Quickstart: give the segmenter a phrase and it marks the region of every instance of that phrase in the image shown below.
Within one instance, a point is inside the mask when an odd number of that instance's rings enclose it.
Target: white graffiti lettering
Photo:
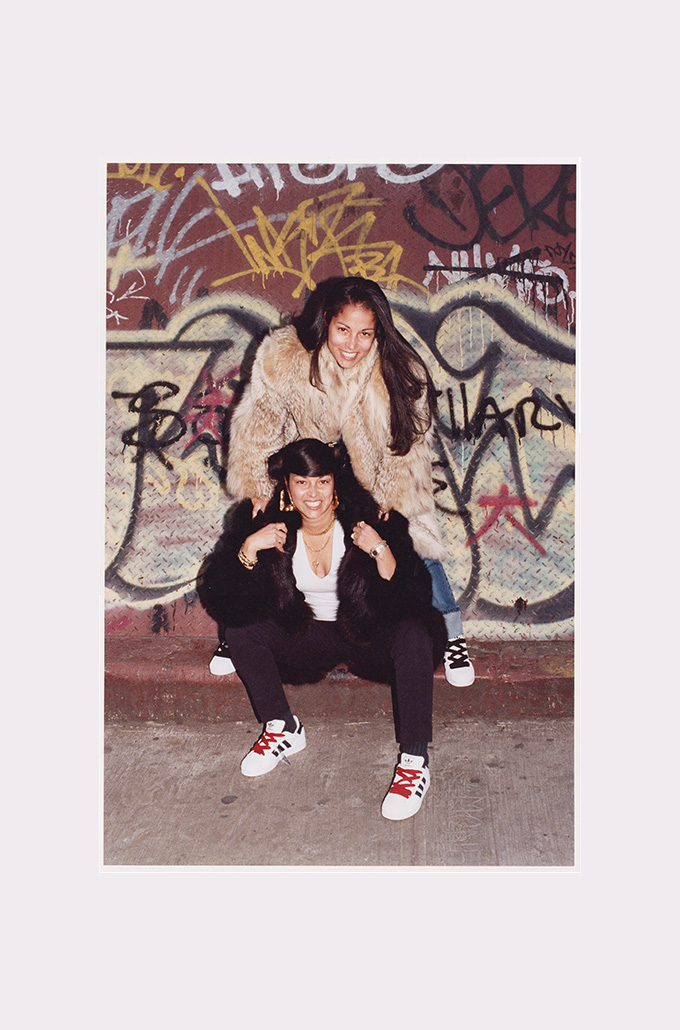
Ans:
[[[413,171],[398,171],[388,164],[334,164],[330,167],[326,164],[310,164],[302,165],[294,163],[283,167],[288,169],[292,179],[306,185],[318,185],[330,183],[345,174],[348,181],[356,181],[358,171],[362,169],[374,170],[384,181],[397,185],[417,182],[427,178],[442,168],[443,164],[434,164],[423,167],[415,165],[396,166],[403,169],[417,169]],[[210,182],[211,188],[217,192],[224,191],[234,198],[239,197],[246,185],[253,185],[259,190],[263,189],[265,184],[264,169],[271,179],[278,196],[285,184],[281,166],[277,164],[265,164],[261,165],[244,163],[241,167],[243,171],[237,172],[228,164],[216,164],[221,177]]]

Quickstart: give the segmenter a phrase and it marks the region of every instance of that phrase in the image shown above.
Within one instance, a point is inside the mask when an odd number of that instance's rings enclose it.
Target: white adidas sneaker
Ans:
[[[381,811],[384,818],[391,820],[403,820],[411,817],[419,811],[425,794],[429,788],[430,782],[430,773],[423,757],[402,753],[395,770],[391,786],[383,801]]]
[[[281,759],[305,749],[306,743],[305,730],[298,718],[294,716],[296,726],[294,731],[284,731],[284,720],[271,720],[267,722],[263,732],[241,763],[241,771],[244,776],[251,777],[256,777],[267,773],[274,769]]]

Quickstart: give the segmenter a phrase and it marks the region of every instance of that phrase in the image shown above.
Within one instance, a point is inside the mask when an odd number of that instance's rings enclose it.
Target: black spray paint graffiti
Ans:
[[[545,249],[551,260],[555,261],[559,260],[568,265],[575,266],[576,262],[576,256],[572,247],[568,245],[566,246],[558,242],[553,245],[546,244]]]
[[[186,432],[186,426],[183,419],[178,413],[158,406],[160,401],[166,400],[179,392],[179,387],[169,382],[159,381],[144,386],[133,394],[114,390],[111,395],[115,399],[131,399],[127,410],[138,415],[137,426],[123,432],[122,439],[124,447],[131,446],[137,449],[132,460],[136,463],[141,462],[148,451],[153,452],[167,469],[172,470],[172,464],[164,453],[166,448],[181,438]],[[169,422],[164,431],[162,427]]]
[[[575,416],[561,395],[556,393],[554,403],[540,388],[534,388],[529,396],[523,398],[512,407],[502,410],[493,396],[486,396],[480,399],[472,416],[470,417],[466,385],[462,381],[458,384],[463,415],[461,426],[457,424],[454,406],[454,394],[451,386],[444,391],[450,420],[450,427],[445,427],[440,422],[440,431],[455,441],[462,439],[469,441],[480,438],[483,434],[486,422],[492,422],[500,436],[505,439],[511,431],[508,421],[509,417],[513,417],[518,438],[522,440],[527,434],[527,425],[524,406],[531,404],[530,426],[540,431],[556,431],[561,429],[564,421],[574,427]],[[539,414],[541,410],[555,414],[559,412],[563,420],[549,423],[539,421]]]
[[[471,559],[470,577],[457,601],[464,611],[474,600],[479,617],[493,621],[507,621],[511,614],[511,608],[490,602],[480,595],[482,558],[479,542],[486,528],[475,531],[472,515],[472,501],[475,481],[487,453],[495,438],[501,435],[498,422],[487,429],[475,446],[461,483],[459,482],[446,442],[447,432],[439,419],[435,431],[435,459],[433,473],[436,505],[445,515],[460,518]],[[565,464],[555,477],[537,513],[531,511],[536,504],[525,481],[519,453],[520,444],[516,430],[507,426],[504,438],[509,454],[512,473],[512,495],[506,484],[502,485],[496,497],[476,497],[477,504],[487,505],[496,510],[496,518],[502,513],[508,518],[508,507],[522,511],[522,521],[509,517],[534,547],[539,555],[546,555],[539,541],[548,528],[557,505],[574,480],[575,469],[573,464]],[[531,606],[532,621],[536,623],[550,623],[570,618],[574,615],[574,583],[554,595]]]
[[[557,293],[563,290],[564,286],[561,276],[527,272],[523,267],[515,269],[513,265],[524,266],[526,261],[536,261],[540,258],[541,248],[536,247],[508,257],[497,259],[494,264],[487,267],[473,266],[446,266],[439,264],[430,264],[423,266],[425,271],[453,271],[465,274],[466,281],[470,282],[479,279],[492,275],[501,275],[509,278],[531,282],[539,282],[553,287]]]
[[[144,477],[145,459],[148,453],[154,454],[166,469],[173,470],[172,462],[165,456],[164,449],[182,437],[187,430],[183,420],[176,412],[158,407],[159,402],[177,394],[180,390],[175,384],[164,382],[156,382],[146,385],[134,393],[112,391],[113,399],[129,399],[128,410],[137,416],[137,425],[124,431],[122,435],[123,448],[130,446],[135,448],[132,460],[135,464],[135,476],[131,515],[118,551],[105,570],[105,585],[122,597],[139,597],[141,589],[128,583],[121,574],[120,570],[133,546],[137,518],[141,505]],[[167,594],[167,587],[143,588],[141,595],[145,598],[160,598]],[[160,435],[163,425],[168,422],[166,438]]]
[[[506,344],[491,339],[479,361],[464,369],[454,369],[435,344],[442,324],[457,307],[480,308],[509,339],[559,364],[574,364],[574,351],[560,336],[522,318],[516,307],[486,293],[475,298],[467,290],[464,295],[454,290],[445,308],[435,311],[405,300],[394,305],[431,354],[431,366],[449,375],[449,385],[440,390],[435,432],[435,459],[433,471],[437,506],[446,517],[459,517],[471,558],[471,572],[459,598],[463,610],[474,601],[478,616],[494,622],[517,618],[517,607],[496,605],[480,597],[482,561],[480,542],[485,528],[475,530],[473,519],[481,502],[474,484],[493,441],[502,440],[508,449],[513,482],[501,485],[499,496],[481,499],[515,524],[539,556],[546,553],[540,539],[548,529],[556,506],[573,481],[574,464],[566,464],[557,474],[539,506],[524,480],[520,455],[523,441],[532,430],[543,435],[575,424],[574,411],[559,392],[552,398],[536,385],[510,407],[494,395],[493,384],[506,358]],[[120,571],[132,546],[137,518],[141,510],[145,460],[160,461],[165,468],[173,469],[167,449],[183,440],[183,455],[199,445],[209,448],[206,463],[223,476],[224,452],[229,415],[242,383],[235,389],[224,390],[240,374],[237,366],[216,382],[211,375],[218,356],[233,345],[227,341],[202,341],[195,339],[175,342],[174,350],[213,349],[180,410],[169,408],[166,402],[180,392],[174,383],[155,380],[133,393],[113,392],[114,399],[126,399],[137,424],[122,432],[123,447],[133,447],[136,470],[134,497],[124,540],[107,571],[107,583],[122,600],[149,601],[183,590],[190,594],[195,585],[193,580],[155,588],[127,583]],[[573,616],[573,585],[529,608],[533,622],[553,623]],[[460,480],[452,451],[461,439],[473,445]],[[467,383],[477,376],[481,380],[474,411],[470,409]],[[146,346],[132,335],[127,345],[131,350]],[[157,346],[173,347],[166,341]]]
[[[190,396],[184,408],[199,410],[199,415],[189,418],[186,411],[174,411],[158,405],[179,393],[179,386],[165,381],[155,381],[132,393],[113,391],[111,395],[114,399],[129,399],[128,410],[138,418],[136,426],[124,430],[121,437],[123,448],[131,447],[135,449],[132,460],[136,467],[134,488],[130,516],[123,540],[117,553],[106,569],[105,584],[122,596],[137,600],[164,596],[168,592],[166,587],[156,588],[140,588],[126,582],[120,570],[132,548],[138,518],[142,508],[146,457],[153,456],[169,471],[173,470],[172,460],[164,452],[186,435],[188,421],[193,433],[183,450],[182,457],[186,457],[198,447],[205,446],[208,452],[204,462],[219,478],[223,477],[223,463],[218,453],[223,441],[230,409],[230,404],[215,404],[212,397],[207,404],[193,403]],[[216,433],[213,424],[207,432],[204,420],[207,416],[218,416]],[[205,367],[201,376],[212,385],[212,376]],[[205,399],[205,392],[198,391],[196,399]],[[177,587],[192,587],[192,580]],[[238,373],[239,369],[234,369],[231,376]],[[159,632],[155,622],[153,632]]]
[[[489,187],[492,172],[497,173],[497,166],[488,165],[470,166],[449,166],[456,174],[450,189],[441,188],[443,172],[438,172],[420,184],[426,209],[419,213],[413,204],[406,205],[402,212],[408,225],[423,238],[435,245],[451,250],[465,250],[485,239],[505,245],[525,229],[535,230],[543,223],[560,236],[571,235],[576,228],[567,221],[567,206],[575,201],[574,187],[575,167],[571,165],[561,166],[556,180],[539,199],[529,202],[525,180],[528,170],[524,165],[505,165],[509,181],[499,189]],[[425,224],[428,207],[432,208],[439,224],[442,212],[451,223],[450,237],[445,239],[429,230]],[[500,225],[506,221],[507,202],[511,199],[517,203],[520,212],[513,223],[501,230]],[[556,204],[556,216],[551,215],[547,209]],[[469,213],[463,217],[463,208]]]
[[[433,468],[436,506],[447,516],[460,518],[471,561],[470,576],[457,601],[464,610],[474,602],[479,617],[493,621],[505,621],[516,616],[516,609],[488,602],[481,594],[482,553],[479,545],[482,534],[474,529],[473,512],[483,501],[512,521],[540,555],[546,553],[539,540],[549,527],[557,504],[574,481],[575,467],[570,462],[559,469],[538,511],[522,472],[521,447],[530,427],[541,434],[554,434],[566,426],[575,426],[575,413],[560,392],[551,399],[538,385],[510,407],[495,398],[493,387],[506,361],[507,345],[491,333],[481,358],[465,368],[455,368],[435,343],[445,319],[463,308],[475,309],[511,341],[561,366],[575,364],[575,351],[562,336],[524,319],[515,307],[486,290],[476,295],[468,290],[452,292],[450,302],[437,312],[397,300],[394,306],[430,353],[430,367],[442,370],[449,377],[450,385],[439,391],[438,410],[435,426],[435,463]],[[475,484],[491,445],[500,438],[507,449],[513,476],[511,486],[502,485],[497,497],[476,497]],[[552,623],[573,617],[574,608],[573,583],[555,595],[530,606],[532,622]],[[458,477],[452,450],[461,440],[472,444],[462,481]],[[467,383],[475,380],[479,381],[478,402],[470,412]],[[513,506],[522,511],[521,521],[508,514]],[[456,406],[463,416],[456,419]]]
[[[172,460],[165,451],[183,439],[182,458],[186,458],[198,449],[205,448],[204,465],[211,470],[220,483],[224,483],[224,462],[222,458],[233,404],[243,386],[241,379],[248,352],[244,353],[229,329],[217,340],[211,333],[207,344],[197,331],[206,313],[202,311],[186,319],[172,338],[150,341],[131,332],[128,338],[111,340],[106,344],[109,351],[210,351],[179,411],[168,408],[165,402],[179,393],[179,386],[164,380],[152,381],[134,392],[112,391],[111,397],[117,400],[128,400],[128,411],[136,418],[136,424],[122,432],[123,449],[134,448],[135,480],[126,528],[121,543],[105,571],[105,583],[122,601],[141,602],[167,597],[170,592],[189,591],[196,585],[194,579],[159,587],[144,587],[127,581],[122,571],[134,549],[138,520],[142,510],[146,462],[157,459],[169,471],[173,470]],[[209,312],[210,317],[223,316],[236,335],[251,339],[250,350],[254,352],[257,342],[272,325],[257,308],[248,309],[240,296],[234,301],[218,300]],[[236,363],[216,380],[213,374],[216,363],[226,352],[233,353]],[[165,317],[159,306],[148,310],[158,321]]]

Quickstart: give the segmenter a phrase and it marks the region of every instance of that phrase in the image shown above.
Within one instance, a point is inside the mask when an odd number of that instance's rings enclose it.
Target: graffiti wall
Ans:
[[[376,280],[389,296],[397,325],[428,365],[439,394],[433,472],[440,525],[448,543],[447,571],[464,614],[467,636],[478,639],[568,639],[573,635],[576,263],[576,168],[572,165],[283,165],[279,164],[129,165],[109,165],[107,178],[106,633],[214,635],[214,627],[196,600],[195,580],[201,561],[215,543],[231,500],[224,490],[224,450],[232,407],[262,336],[301,310],[308,293],[330,275],[360,275]]]

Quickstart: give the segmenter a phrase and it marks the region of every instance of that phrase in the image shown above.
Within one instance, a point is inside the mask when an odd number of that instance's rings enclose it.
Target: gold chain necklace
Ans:
[[[335,514],[333,511],[330,523],[324,530],[316,532],[309,530],[300,530],[304,533],[302,534],[307,533],[311,536],[322,536],[326,534],[333,526],[335,522]]]
[[[325,533],[328,534],[328,538],[324,543],[320,549],[312,548],[305,537],[305,531],[301,530],[302,535],[305,546],[310,553],[316,555],[320,555],[326,548],[331,539],[331,535],[334,527],[333,523]],[[318,568],[320,564],[320,560],[311,560],[311,564],[314,569]],[[311,534],[320,536],[325,534]]]

